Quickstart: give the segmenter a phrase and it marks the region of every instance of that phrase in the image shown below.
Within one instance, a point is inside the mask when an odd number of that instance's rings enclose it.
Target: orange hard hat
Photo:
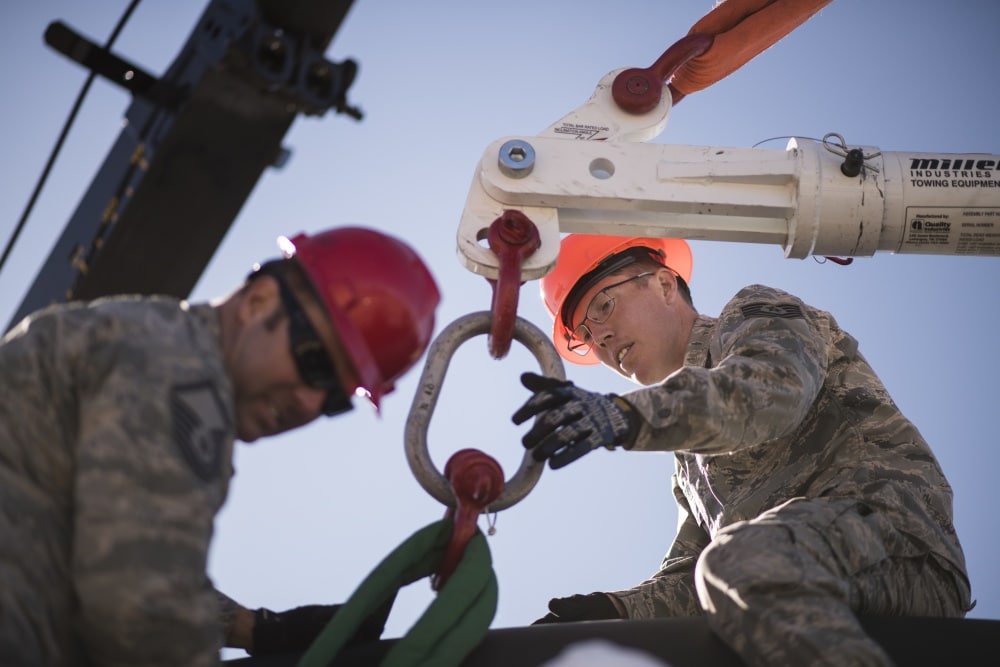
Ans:
[[[294,259],[308,276],[353,364],[356,384],[344,388],[349,395],[361,389],[377,409],[382,397],[393,390],[395,381],[414,365],[425,351],[433,334],[436,308],[440,301],[440,292],[426,265],[411,247],[400,240],[375,230],[357,227],[342,227],[310,235],[300,234],[291,239],[279,238],[279,244],[285,257]]]
[[[689,245],[681,239],[633,237],[585,234],[571,234],[562,239],[556,266],[540,280],[540,290],[545,307],[554,320],[552,338],[557,350],[564,359],[573,363],[588,365],[600,363],[591,349],[583,356],[567,348],[572,332],[563,318],[572,316],[572,312],[562,312],[568,298],[572,294],[577,297],[582,296],[591,286],[611,273],[623,267],[622,263],[606,261],[632,249],[648,249],[651,258],[661,263],[689,283],[692,269],[692,255]],[[574,310],[577,304],[575,299],[570,305],[570,310]],[[580,283],[581,290],[573,290]]]

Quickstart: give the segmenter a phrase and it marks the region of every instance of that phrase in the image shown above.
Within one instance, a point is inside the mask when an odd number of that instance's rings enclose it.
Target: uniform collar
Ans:
[[[708,360],[710,336],[717,318],[699,314],[693,324],[685,356],[685,366],[707,367]]]
[[[186,311],[195,319],[205,327],[212,338],[214,340],[221,344],[221,316],[220,309],[208,303],[190,303],[186,301],[181,301],[181,309]]]

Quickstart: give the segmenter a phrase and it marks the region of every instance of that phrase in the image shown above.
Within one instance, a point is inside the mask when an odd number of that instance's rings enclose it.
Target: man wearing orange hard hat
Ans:
[[[683,240],[573,234],[563,239],[556,267],[540,281],[543,300],[554,321],[553,340],[562,357],[577,364],[601,363],[644,386],[621,396],[587,391],[571,383],[526,372],[521,381],[534,395],[512,416],[516,424],[535,419],[522,441],[536,459],[558,469],[597,448],[674,452],[673,490],[681,512],[677,534],[657,573],[632,589],[552,599],[540,623],[705,614],[713,631],[750,665],[892,665],[889,655],[865,633],[856,615],[906,615],[960,617],[972,607],[963,552],[952,521],[952,490],[926,441],[899,410],[851,337],[830,315],[781,290],[757,284],[742,289],[714,318],[696,312],[690,295],[691,251]]]
[[[193,304],[173,298],[125,296],[51,306],[25,317],[0,342],[0,386],[7,388],[0,409],[0,665],[216,665],[222,643],[262,653],[302,651],[337,609],[337,605],[311,605],[279,613],[247,610],[214,590],[205,571],[214,518],[225,499],[232,474],[233,441],[252,442],[352,408],[352,396],[363,395],[376,407],[424,353],[432,335],[440,293],[421,257],[400,240],[369,228],[347,227],[279,239],[283,257],[257,267],[236,291],[216,302]],[[356,638],[377,639],[386,618],[377,614],[361,627]]]

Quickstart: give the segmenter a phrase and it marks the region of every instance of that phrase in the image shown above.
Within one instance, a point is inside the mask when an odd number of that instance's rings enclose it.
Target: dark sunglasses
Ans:
[[[291,351],[300,378],[308,386],[326,391],[326,396],[322,408],[322,413],[328,417],[352,410],[351,396],[347,394],[339,378],[334,365],[313,325],[299,302],[280,276],[274,273],[269,273],[278,283],[283,307],[289,319],[289,335]]]

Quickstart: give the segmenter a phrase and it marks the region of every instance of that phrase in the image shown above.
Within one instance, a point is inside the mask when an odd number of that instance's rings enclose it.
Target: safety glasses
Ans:
[[[330,416],[339,414],[352,409],[351,396],[346,393],[328,353],[302,306],[280,276],[275,273],[269,273],[278,283],[283,307],[289,319],[289,335],[291,351],[300,378],[308,386],[326,391],[326,397],[322,409],[323,415]]]
[[[614,311],[615,298],[609,294],[609,290],[616,288],[631,282],[655,274],[650,271],[641,273],[624,280],[609,285],[595,294],[588,305],[585,317],[573,330],[567,342],[567,346],[569,350],[579,355],[584,356],[593,348],[594,338],[591,331],[585,322],[602,323],[608,320]]]

